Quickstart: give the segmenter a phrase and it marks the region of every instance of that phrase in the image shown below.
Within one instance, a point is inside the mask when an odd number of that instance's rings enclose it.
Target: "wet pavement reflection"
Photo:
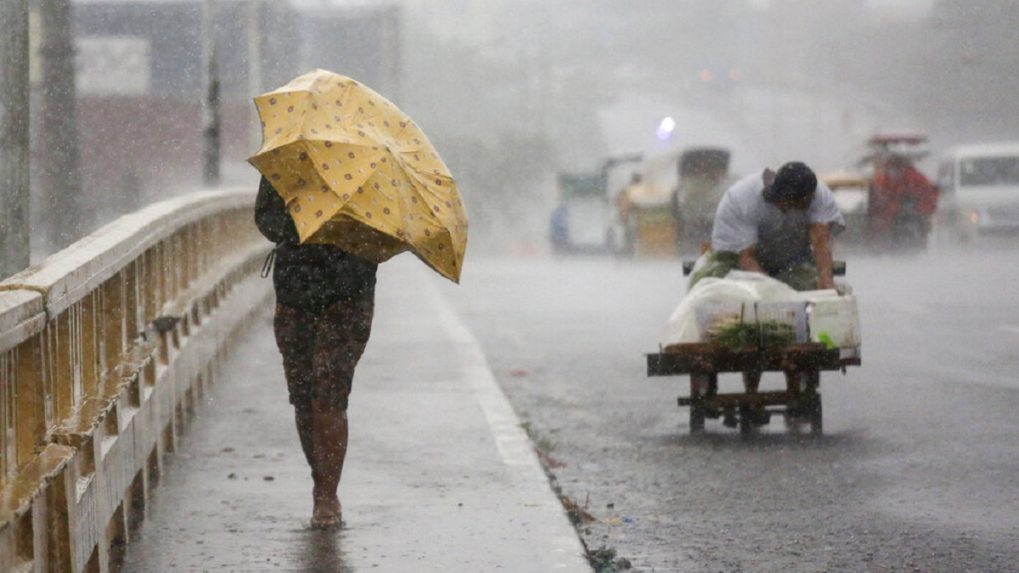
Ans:
[[[343,548],[344,536],[342,530],[320,530],[308,529],[300,534],[296,546],[295,564],[301,573],[320,573],[324,572],[349,573],[356,571],[347,561]]]

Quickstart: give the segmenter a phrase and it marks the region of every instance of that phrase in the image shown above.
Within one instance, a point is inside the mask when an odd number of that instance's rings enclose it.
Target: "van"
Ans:
[[[959,238],[965,241],[972,240],[981,235],[998,234],[1019,234],[1019,141],[1005,143],[966,145],[953,148],[944,155],[938,169],[938,186],[943,194],[939,203],[941,221]]]

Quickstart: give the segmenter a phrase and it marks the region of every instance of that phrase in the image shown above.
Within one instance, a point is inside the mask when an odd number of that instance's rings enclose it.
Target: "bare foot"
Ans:
[[[313,515],[310,522],[312,528],[321,529],[333,528],[341,525],[342,513],[341,505],[336,495],[329,497],[314,497],[314,504]]]

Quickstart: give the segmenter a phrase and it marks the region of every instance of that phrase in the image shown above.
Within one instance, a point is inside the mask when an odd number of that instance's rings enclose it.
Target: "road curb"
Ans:
[[[495,378],[480,344],[435,284],[434,280],[426,281],[427,295],[432,299],[443,326],[456,345],[459,363],[463,369],[463,375],[469,382],[494,438],[500,455],[515,483],[527,489],[529,499],[534,499],[534,506],[542,509],[541,516],[556,533],[548,540],[557,558],[555,571],[573,571],[590,573],[592,569],[586,558],[586,552],[561,503],[554,492],[518,416]]]

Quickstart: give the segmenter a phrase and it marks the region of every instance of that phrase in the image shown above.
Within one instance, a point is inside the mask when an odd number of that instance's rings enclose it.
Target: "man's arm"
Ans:
[[[740,270],[753,272],[764,273],[764,271],[756,257],[756,246],[752,246],[739,252],[738,265]]]
[[[829,224],[825,223],[815,223],[810,225],[809,232],[812,251],[814,260],[818,273],[818,280],[817,287],[820,289],[835,289],[832,271],[832,255]]]

